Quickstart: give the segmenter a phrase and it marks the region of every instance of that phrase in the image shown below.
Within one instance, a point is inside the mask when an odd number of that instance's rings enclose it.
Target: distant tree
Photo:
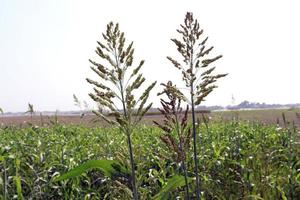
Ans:
[[[238,107],[243,108],[247,108],[248,107],[249,108],[251,104],[253,104],[252,102],[250,105],[250,102],[245,100],[246,101],[241,102],[238,106]]]

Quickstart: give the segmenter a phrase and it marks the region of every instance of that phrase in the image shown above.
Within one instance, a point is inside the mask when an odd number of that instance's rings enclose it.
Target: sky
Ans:
[[[33,104],[36,110],[45,111],[66,110],[76,110],[73,100],[73,93],[81,100],[85,100],[93,107],[93,102],[88,98],[88,93],[92,91],[92,86],[85,81],[86,77],[95,77],[90,69],[89,58],[95,58],[96,41],[101,40],[101,34],[105,31],[107,23],[111,21],[119,22],[121,30],[125,32],[127,41],[134,41],[135,53],[135,60],[146,59],[143,71],[148,83],[156,80],[160,83],[169,80],[180,84],[180,73],[167,61],[166,56],[179,57],[170,39],[177,36],[176,30],[182,22],[187,11],[193,12],[194,17],[198,19],[205,36],[209,36],[209,44],[215,46],[212,56],[222,54],[223,58],[214,64],[218,73],[229,73],[229,75],[218,83],[219,87],[207,99],[204,105],[227,105],[232,103],[232,94],[237,103],[246,100],[255,102],[276,103],[300,103],[299,79],[300,71],[300,28],[299,24],[300,14],[299,10],[300,4],[297,0],[198,0],[154,0],[150,1],[134,0],[111,0],[107,1],[97,0],[0,0],[0,107],[7,112],[26,111],[28,102]],[[153,92],[151,99],[156,107],[160,104],[156,94],[162,89],[158,85]]]

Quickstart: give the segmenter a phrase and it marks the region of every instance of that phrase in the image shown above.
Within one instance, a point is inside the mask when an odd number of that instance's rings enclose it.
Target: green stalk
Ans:
[[[184,157],[184,159],[182,161],[182,167],[184,171],[185,184],[186,194],[187,200],[190,200],[189,193],[188,176],[187,172],[187,168],[185,162],[186,155],[180,138],[180,132],[178,119],[176,114],[176,127],[179,140],[179,146],[180,150],[182,153]]]
[[[138,191],[136,185],[135,167],[135,163],[133,153],[132,143],[130,133],[128,133],[127,138],[128,142],[128,146],[130,155],[131,171],[132,175],[132,180],[133,194],[133,198],[134,200],[138,200],[139,199],[138,195]]]
[[[135,167],[135,163],[133,153],[132,143],[131,136],[131,132],[132,134],[131,128],[127,126],[126,129],[126,131],[128,146],[130,156],[131,172],[132,180],[133,198],[134,200],[138,200],[139,199],[138,195],[138,191],[136,185]],[[124,92],[122,82],[120,81],[121,98],[122,100],[123,111],[126,119],[128,120],[127,110],[126,109],[124,97]],[[130,123],[129,121],[129,125],[130,127]]]
[[[193,138],[194,156],[195,169],[196,183],[196,190],[197,200],[200,200],[200,180],[198,170],[198,165],[197,148],[197,140],[196,123],[195,117],[194,100],[194,93],[193,82],[192,80],[191,87],[191,98],[192,116],[193,134]]]
[[[7,198],[7,178],[6,165],[6,161],[4,156],[3,161],[3,163],[4,167],[3,165],[4,169],[4,200],[8,199]]]
[[[192,117],[193,135],[193,139],[194,157],[195,168],[196,184],[196,194],[197,200],[200,200],[201,198],[200,177],[199,179],[198,165],[197,148],[197,138],[196,123],[195,114],[194,91],[194,81],[195,75],[193,71],[194,65],[193,59],[194,60],[193,56],[194,52],[192,44],[188,45],[190,46],[189,51],[190,49],[190,67],[192,78],[191,76],[190,83],[190,93],[192,112]],[[188,42],[189,44],[189,41]]]

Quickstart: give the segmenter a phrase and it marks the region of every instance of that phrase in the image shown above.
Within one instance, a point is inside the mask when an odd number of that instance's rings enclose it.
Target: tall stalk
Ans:
[[[209,68],[209,65],[217,60],[222,57],[221,55],[213,58],[206,58],[206,54],[207,56],[214,47],[206,48],[205,44],[206,44],[208,37],[201,39],[200,36],[204,33],[196,19],[195,21],[191,12],[187,12],[184,22],[177,31],[181,35],[181,39],[170,39],[176,46],[178,51],[181,55],[183,59],[181,63],[170,57],[166,57],[174,66],[180,70],[183,76],[182,77],[186,87],[189,91],[188,98],[186,97],[185,99],[190,101],[192,112],[193,139],[194,161],[195,166],[196,188],[196,194],[197,200],[200,200],[201,196],[201,187],[199,173],[198,161],[197,138],[195,110],[195,106],[200,105],[211,92],[217,87],[214,83],[220,78],[224,77],[228,74],[221,74],[213,75],[212,73],[215,69],[215,67]]]
[[[132,179],[133,195],[134,199],[139,199],[138,192],[136,184],[135,167],[135,163],[133,153],[132,143],[130,134],[128,134],[127,137],[129,153],[130,153],[130,159],[131,167]]]
[[[193,81],[191,84],[191,93],[190,97],[191,101],[192,117],[192,126],[193,138],[193,142],[194,160],[195,166],[196,184],[196,191],[197,199],[200,199],[200,194],[201,189],[200,180],[199,176],[198,167],[197,144],[197,137],[196,126],[195,111],[194,96],[193,85]]]
[[[131,133],[132,133],[130,128],[128,126],[126,130],[126,131],[128,147],[129,152],[130,156],[131,171],[132,177],[132,183],[133,195],[134,199],[139,199],[138,195],[138,191],[136,185],[135,167],[135,163],[133,153],[132,143],[131,138]],[[120,81],[120,86],[122,102],[122,105],[125,118],[129,119],[128,118],[127,110],[126,108],[124,96],[124,92],[123,88],[122,81]]]
[[[135,172],[135,164],[132,140],[132,135],[135,127],[145,114],[151,107],[153,103],[146,105],[150,92],[157,82],[151,83],[137,99],[136,99],[132,92],[138,92],[145,79],[140,71],[141,68],[144,63],[144,59],[132,70],[134,49],[132,41],[125,49],[125,40],[124,33],[119,30],[119,25],[112,22],[110,22],[107,26],[106,32],[102,34],[104,40],[101,42],[98,41],[98,46],[96,50],[97,55],[100,57],[103,64],[90,60],[89,60],[92,65],[91,69],[99,76],[100,81],[95,81],[87,78],[87,81],[94,86],[94,93],[89,94],[90,97],[101,106],[101,110],[93,111],[94,113],[105,121],[112,125],[118,126],[127,138],[128,148],[131,170],[131,182],[134,200],[138,200],[139,198]],[[117,107],[121,104],[122,108]]]
[[[177,114],[175,117],[176,129],[177,135],[179,139],[179,145],[180,151],[181,151],[183,155],[182,162],[182,167],[184,172],[185,182],[186,194],[187,200],[190,200],[189,193],[188,176],[187,168],[186,164],[185,160],[186,162],[186,154],[183,143],[181,137],[182,139],[182,134],[179,127],[179,120]]]

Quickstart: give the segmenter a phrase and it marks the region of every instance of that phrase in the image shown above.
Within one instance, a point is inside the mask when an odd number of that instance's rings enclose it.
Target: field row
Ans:
[[[103,199],[132,199],[129,170],[130,166],[126,140],[120,130],[113,128],[90,128],[82,126],[74,126],[56,125],[49,128],[44,127],[10,128],[0,129],[0,195],[1,199]],[[257,123],[244,123],[235,121],[203,124],[200,128],[199,153],[198,151],[202,193],[204,199],[297,199],[300,194],[300,147],[297,141],[298,132],[292,128],[282,128],[278,126],[268,126]],[[178,181],[173,186],[174,177],[180,177],[183,172],[181,164],[177,162],[178,154],[173,147],[162,141],[163,132],[156,128],[149,126],[140,126],[135,131],[133,137],[133,144],[136,167],[137,181],[141,199],[184,199],[184,189]],[[86,173],[68,180],[54,181],[54,179],[81,164],[91,160],[113,160],[121,164],[121,168],[114,169],[114,173],[108,174],[100,169],[93,169]],[[187,161],[190,191],[193,199],[195,187],[192,148],[191,146],[187,156]]]

